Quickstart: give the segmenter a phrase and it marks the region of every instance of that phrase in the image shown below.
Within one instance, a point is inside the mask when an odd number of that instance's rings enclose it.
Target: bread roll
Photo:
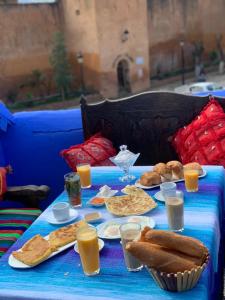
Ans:
[[[196,162],[191,162],[193,163],[189,163],[185,165],[184,164],[184,168],[192,169],[194,170],[198,170],[200,176],[201,175],[203,174],[203,170],[200,164]]]
[[[147,231],[145,235],[145,240],[153,244],[156,244],[166,248],[181,252],[182,253],[195,257],[202,259],[204,259],[205,258],[208,251],[206,247],[199,241],[196,239],[190,237],[184,236],[182,236],[173,232],[166,231],[162,230],[150,230],[152,231]]]
[[[178,161],[170,161],[166,164],[167,166],[172,172],[172,176],[174,180],[178,180],[183,178],[184,177],[183,170],[183,165]]]
[[[160,163],[156,164],[153,168],[153,171],[157,173],[161,176],[167,181],[171,180],[172,178],[172,171],[167,167],[165,163]]]
[[[161,183],[161,178],[159,174],[155,172],[145,172],[140,178],[140,183],[145,186],[148,186],[157,185]]]
[[[126,250],[139,260],[144,264],[151,268],[153,268],[161,272],[172,273],[183,272],[186,270],[190,270],[197,267],[194,263],[171,253],[166,252],[158,247],[147,242],[131,242],[126,245]]]

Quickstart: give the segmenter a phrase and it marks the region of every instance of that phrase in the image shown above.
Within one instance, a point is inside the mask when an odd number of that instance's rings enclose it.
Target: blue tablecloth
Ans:
[[[162,290],[157,286],[145,269],[137,273],[128,272],[124,264],[121,246],[118,240],[105,240],[105,246],[100,255],[101,267],[100,275],[93,277],[85,277],[81,268],[79,255],[71,248],[34,268],[24,270],[11,268],[8,264],[8,257],[12,251],[21,247],[26,240],[39,233],[44,236],[58,227],[46,222],[46,217],[51,208],[49,207],[33,224],[0,261],[0,299],[50,299],[54,300],[87,299],[129,299],[136,298],[140,299],[175,300],[181,299],[198,300],[210,299],[216,286],[215,277],[218,267],[218,253],[220,246],[220,238],[222,225],[224,200],[224,169],[220,167],[204,167],[208,175],[200,180],[198,193],[185,193],[185,227],[184,234],[200,239],[209,249],[211,256],[211,260],[197,286],[191,291],[180,293],[173,293]],[[86,213],[96,210],[87,206],[86,202],[97,192],[102,185],[107,184],[113,188],[120,190],[125,186],[117,180],[121,173],[119,169],[112,167],[92,168],[93,187],[83,191],[83,207],[79,210],[80,218]],[[157,208],[147,214],[156,220],[156,228],[167,229],[167,221],[164,203],[158,202]],[[132,172],[137,176],[150,169],[148,167],[133,167]],[[105,220],[114,218],[103,208],[98,208]],[[68,200],[66,194],[62,193],[55,201],[62,201]],[[182,182],[177,184],[179,189],[184,189],[184,183]],[[148,191],[152,196],[158,189],[153,189]]]

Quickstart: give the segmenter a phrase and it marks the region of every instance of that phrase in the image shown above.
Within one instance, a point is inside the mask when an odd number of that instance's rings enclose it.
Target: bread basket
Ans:
[[[167,273],[161,272],[151,268],[147,267],[147,269],[152,276],[154,280],[159,286],[162,289],[169,291],[176,292],[180,292],[189,290],[195,287],[195,286],[198,282],[200,277],[206,266],[209,260],[209,252],[206,257],[205,261],[202,265],[196,268],[182,272],[174,273]]]

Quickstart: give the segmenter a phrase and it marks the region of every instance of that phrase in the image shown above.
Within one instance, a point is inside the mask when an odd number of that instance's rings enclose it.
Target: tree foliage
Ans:
[[[61,92],[62,98],[64,100],[66,95],[68,92],[72,79],[69,62],[68,60],[67,51],[63,34],[61,32],[57,32],[54,34],[53,43],[53,47],[52,52],[50,58],[50,62],[53,68],[54,76],[54,80],[57,87],[60,92]]]

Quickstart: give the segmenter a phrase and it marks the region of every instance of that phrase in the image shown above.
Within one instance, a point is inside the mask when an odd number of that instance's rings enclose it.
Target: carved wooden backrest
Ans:
[[[178,159],[170,141],[172,135],[180,128],[186,125],[196,117],[209,100],[209,97],[201,97],[162,92],[145,92],[131,97],[115,100],[107,100],[94,104],[87,104],[86,100],[82,96],[81,103],[81,107],[83,124],[85,139],[100,131],[103,135],[111,140],[118,150],[120,145],[124,144],[128,145],[128,149],[136,153],[140,152],[141,154],[136,164],[139,165],[145,165],[154,164],[160,162],[166,162],[173,159]],[[216,98],[222,105],[225,109],[225,98]]]

